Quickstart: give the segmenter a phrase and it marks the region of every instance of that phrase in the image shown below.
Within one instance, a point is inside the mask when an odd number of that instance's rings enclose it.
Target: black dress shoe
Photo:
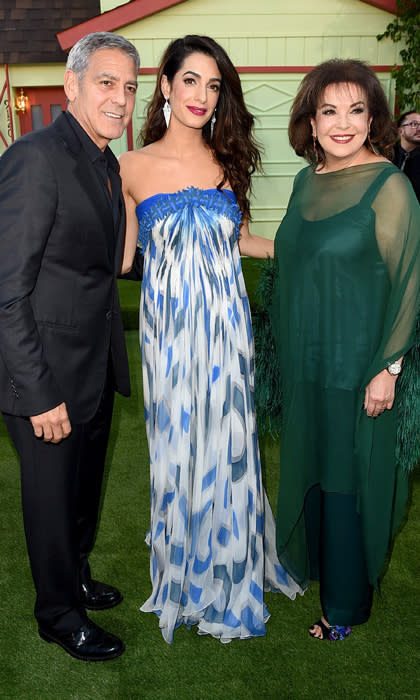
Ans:
[[[54,632],[39,628],[39,635],[44,641],[56,643],[72,656],[78,659],[88,661],[105,661],[119,657],[125,651],[125,645],[119,638],[107,632],[88,619],[86,623],[82,624],[78,629],[71,633],[60,635]]]
[[[111,608],[120,603],[123,599],[122,594],[115,588],[104,583],[91,579],[89,583],[82,583],[81,602],[84,607],[89,610],[101,610]]]

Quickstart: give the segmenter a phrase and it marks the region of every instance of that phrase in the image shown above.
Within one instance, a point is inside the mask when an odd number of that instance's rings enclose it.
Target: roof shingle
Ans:
[[[100,0],[1,0],[0,21],[0,63],[39,63],[62,62],[66,61],[66,54],[61,48],[55,35],[59,32],[94,17],[100,13]]]

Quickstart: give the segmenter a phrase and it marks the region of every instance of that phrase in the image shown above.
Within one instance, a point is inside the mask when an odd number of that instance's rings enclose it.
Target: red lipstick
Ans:
[[[190,110],[189,111],[198,116],[203,116],[206,114],[207,110],[208,109],[191,106],[188,106],[186,107]]]

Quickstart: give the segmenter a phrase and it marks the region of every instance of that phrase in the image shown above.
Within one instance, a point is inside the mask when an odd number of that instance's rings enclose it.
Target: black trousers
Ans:
[[[30,419],[4,414],[4,419],[20,458],[23,518],[28,552],[36,591],[35,615],[40,626],[61,633],[72,632],[86,620],[86,613],[80,602],[81,583],[90,579],[88,556],[94,542],[100,502],[105,458],[112,416],[114,393],[112,376],[110,371],[97,413],[88,424],[72,426],[72,431],[69,437],[56,444],[47,443],[34,436]]]

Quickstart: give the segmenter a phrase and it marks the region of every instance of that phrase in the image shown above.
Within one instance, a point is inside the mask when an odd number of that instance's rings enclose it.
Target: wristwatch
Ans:
[[[387,366],[387,370],[392,376],[396,376],[400,374],[402,369],[402,363],[398,361],[393,361],[395,362],[391,363]]]

